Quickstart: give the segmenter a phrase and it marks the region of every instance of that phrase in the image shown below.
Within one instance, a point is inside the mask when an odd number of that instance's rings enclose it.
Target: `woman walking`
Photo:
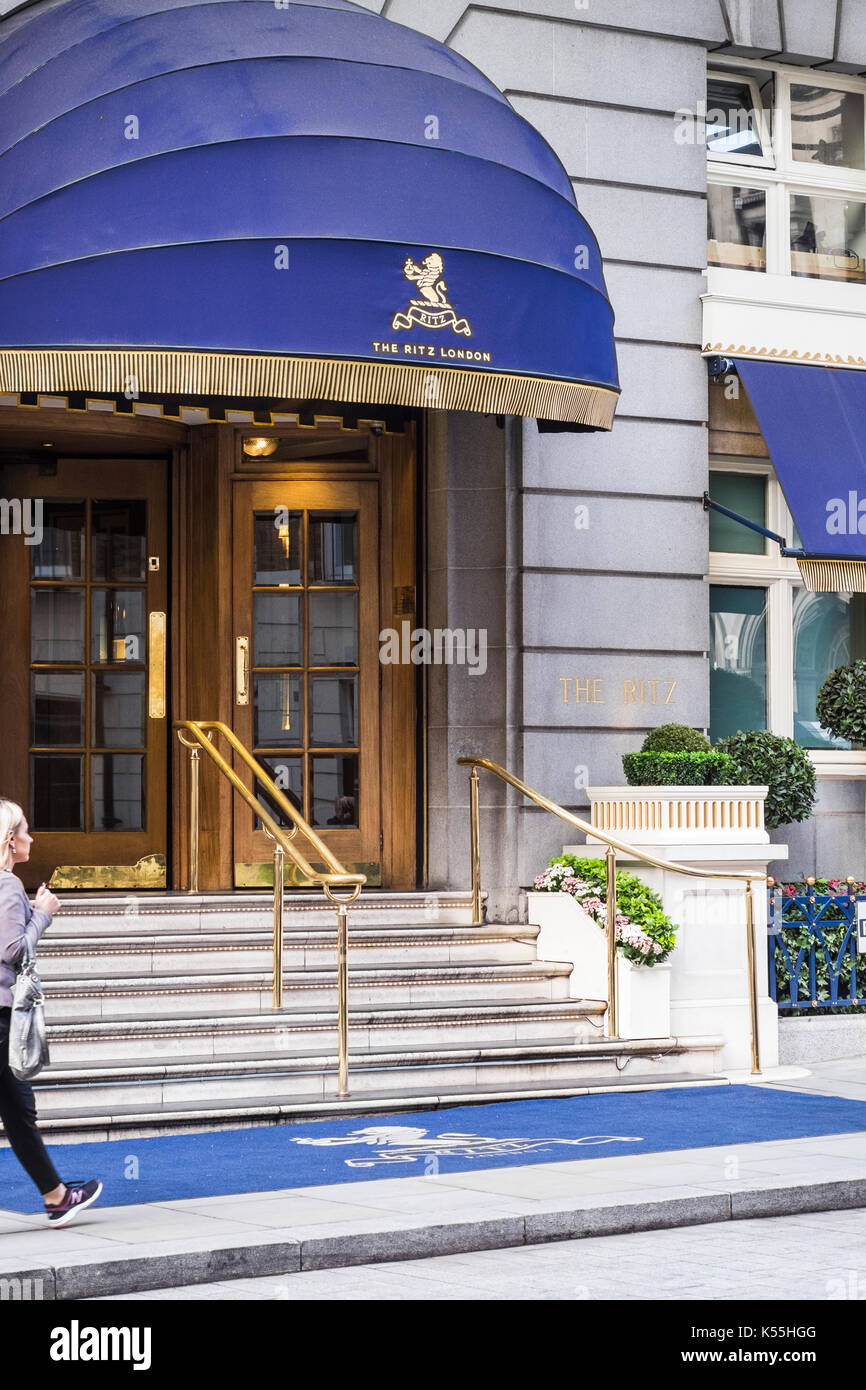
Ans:
[[[0,1119],[13,1152],[43,1196],[49,1225],[61,1227],[68,1224],[99,1197],[103,1186],[98,1180],[64,1183],[58,1175],[36,1126],[36,1109],[31,1085],[15,1077],[9,1067],[9,1036],[15,964],[24,952],[26,937],[34,948],[61,904],[44,884],[39,889],[32,909],[21,881],[13,873],[13,864],[27,862],[32,841],[21,806],[0,798]]]

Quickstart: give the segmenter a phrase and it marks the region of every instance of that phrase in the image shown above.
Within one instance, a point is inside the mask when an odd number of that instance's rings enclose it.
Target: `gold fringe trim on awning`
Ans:
[[[839,560],[804,558],[797,557],[797,562],[807,591],[819,593],[866,593],[866,560]]]
[[[613,389],[583,383],[501,373],[482,368],[457,368],[436,363],[376,362],[187,351],[116,349],[0,349],[0,391],[9,394],[83,392],[125,395],[134,400],[138,394],[207,397],[326,400],[521,416],[580,424],[608,431],[612,426],[618,395]]]

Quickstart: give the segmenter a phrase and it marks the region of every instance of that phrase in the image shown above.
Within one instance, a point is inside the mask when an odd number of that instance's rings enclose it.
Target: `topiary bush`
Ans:
[[[740,767],[740,782],[746,785],[767,785],[768,789],[765,805],[765,823],[768,830],[782,825],[806,820],[811,813],[816,793],[815,769],[804,750],[792,739],[761,730],[734,733],[716,744],[716,751],[728,753]]]
[[[657,727],[648,733],[641,747],[641,752],[666,752],[670,753],[687,752],[708,752],[711,748],[711,743],[701,732],[693,728],[679,724],[672,723]]]
[[[726,754],[711,749],[703,752],[640,752],[623,755],[623,765],[627,783],[632,786],[704,786],[737,785],[741,782],[740,770],[735,760]]]
[[[834,737],[848,740],[854,743],[866,743],[866,660],[861,659],[847,665],[839,667],[828,676],[817,696],[816,711],[822,727]]]

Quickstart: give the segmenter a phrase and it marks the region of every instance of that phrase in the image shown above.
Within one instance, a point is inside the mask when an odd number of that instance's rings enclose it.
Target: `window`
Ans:
[[[732,185],[709,185],[708,190],[708,264],[755,271],[766,271],[766,190]]]
[[[803,83],[803,72],[742,61],[735,69],[709,73],[706,122],[708,163],[708,266],[866,285],[866,82],[834,74],[826,83]]]
[[[713,585],[711,589],[710,685],[711,717],[710,737],[714,741],[741,730],[767,729],[767,591],[762,587],[744,587]]]
[[[734,154],[739,159],[765,159],[767,152],[764,146],[770,144],[762,113],[757,85],[746,78],[736,78],[710,75],[708,79],[707,112],[707,146],[710,159]]]
[[[851,748],[847,742],[833,738],[821,727],[816,712],[817,695],[828,674],[838,666],[866,655],[866,595],[809,593],[803,586],[797,561],[781,556],[778,546],[737,523],[710,512],[710,734],[713,741],[739,730],[764,728],[794,738],[803,748],[830,753]],[[792,545],[800,542],[770,463],[719,458],[710,472],[710,496],[728,508],[786,537]]]
[[[767,477],[758,473],[738,473],[710,470],[709,490],[713,500],[755,523],[767,527]],[[764,555],[767,543],[764,537],[715,511],[710,511],[710,551]]]
[[[864,98],[862,93],[836,90],[825,87],[791,83],[791,113],[792,155],[794,160],[856,170],[864,168]]]

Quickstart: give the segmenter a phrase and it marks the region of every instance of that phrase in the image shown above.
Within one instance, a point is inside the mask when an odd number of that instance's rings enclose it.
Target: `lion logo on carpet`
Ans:
[[[479,1158],[502,1157],[541,1152],[558,1145],[576,1147],[614,1143],[643,1143],[642,1137],[602,1135],[588,1135],[573,1139],[555,1138],[498,1138],[458,1132],[447,1132],[431,1135],[426,1129],[409,1126],[388,1126],[376,1125],[353,1131],[346,1136],[291,1139],[293,1143],[324,1148],[359,1146],[376,1149],[375,1156],[345,1158],[346,1167],[361,1168],[416,1162],[431,1157]]]

